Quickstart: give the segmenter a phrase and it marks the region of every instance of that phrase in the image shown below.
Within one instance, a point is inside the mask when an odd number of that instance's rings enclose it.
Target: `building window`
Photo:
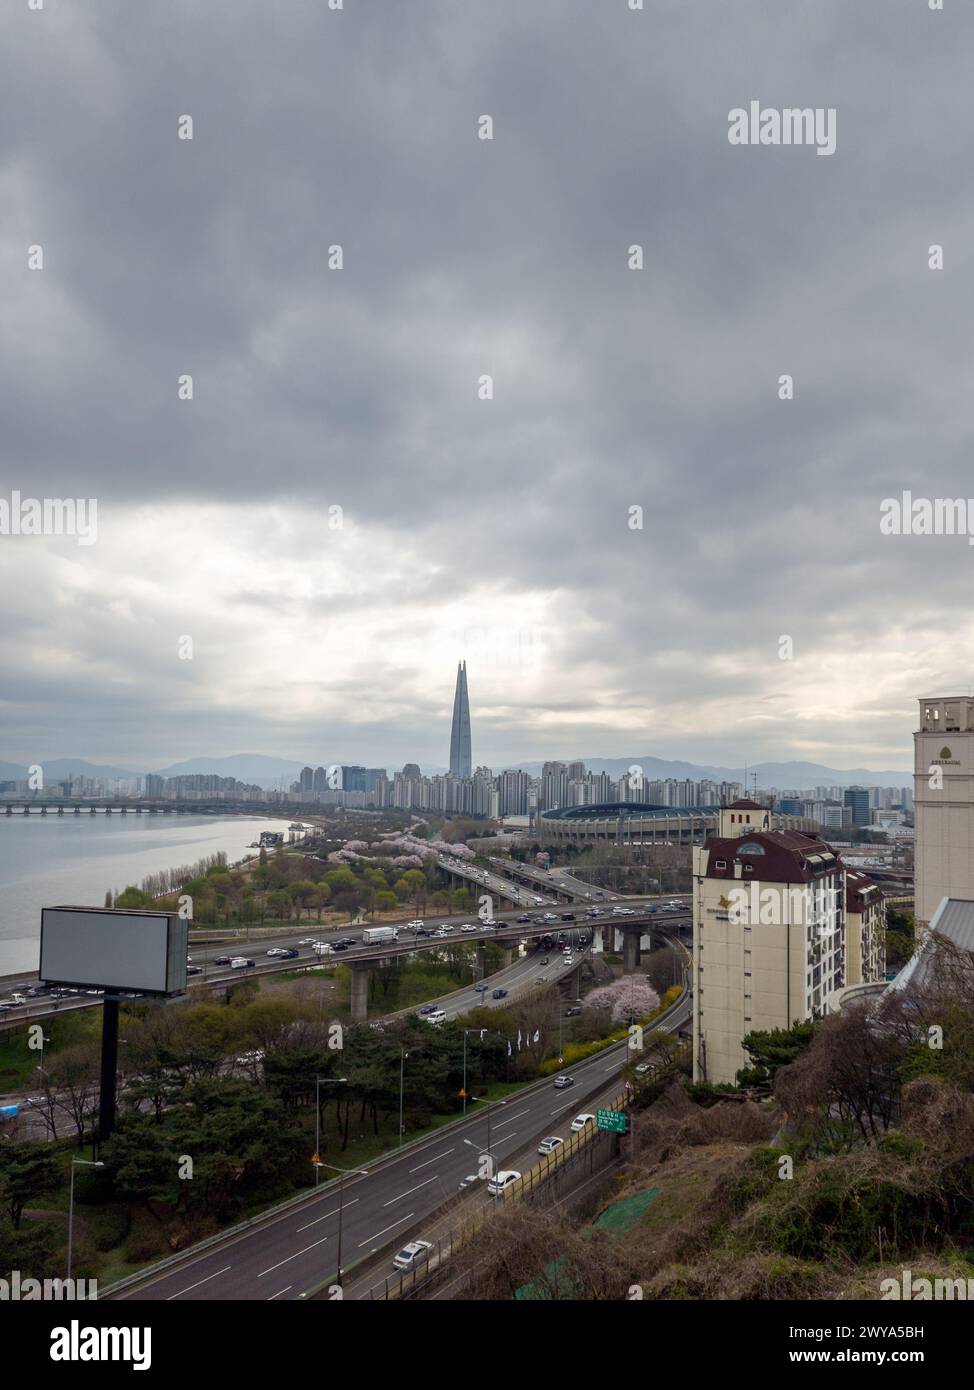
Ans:
[[[726,870],[727,865],[725,860],[715,860],[715,868],[719,870]]]

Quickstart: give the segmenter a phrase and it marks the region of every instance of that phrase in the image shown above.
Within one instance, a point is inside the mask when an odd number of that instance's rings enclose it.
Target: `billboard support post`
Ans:
[[[106,998],[103,1007],[103,1014],[98,1138],[100,1143],[107,1141],[114,1128],[116,1104],[119,1015],[119,1000]]]

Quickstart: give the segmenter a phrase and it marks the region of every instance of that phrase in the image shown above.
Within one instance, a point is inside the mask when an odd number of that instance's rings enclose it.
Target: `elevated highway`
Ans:
[[[549,870],[500,857],[491,856],[489,861],[495,873],[504,876],[568,903],[590,904],[603,901],[608,902],[622,901],[621,895],[614,892],[583,881],[560,867],[553,867]]]
[[[488,928],[479,918],[459,915],[426,920],[424,931],[451,929],[446,936],[416,936],[404,922],[384,924],[399,928],[398,940],[366,944],[362,938],[363,926],[321,928],[311,924],[300,930],[264,936],[239,937],[231,944],[199,946],[190,941],[190,957],[203,973],[189,977],[189,996],[205,991],[223,991],[247,978],[270,976],[324,963],[349,965],[352,970],[352,1017],[361,1022],[367,1017],[368,971],[382,962],[412,952],[441,950],[446,944],[496,942],[509,952],[506,964],[511,964],[518,942],[568,929],[569,924],[549,907],[520,913],[508,912],[495,917],[496,926]],[[590,930],[594,949],[615,950],[617,934],[621,934],[625,969],[635,970],[640,957],[640,937],[650,929],[672,929],[690,921],[687,911],[662,911],[647,900],[628,899],[625,904],[631,915],[614,915],[610,909],[598,908],[599,916],[577,916],[570,925]],[[71,995],[57,1002],[41,996],[14,1007],[2,1007],[12,992],[24,993],[38,984],[36,972],[9,977],[0,988],[0,1031],[73,1009],[96,1007],[102,1002],[100,996]],[[342,935],[351,938],[349,948],[318,960],[310,946],[300,944],[307,939],[333,940]],[[217,957],[230,955],[254,959],[254,967],[237,971],[215,962]],[[298,949],[297,959],[268,958],[264,953],[269,947]],[[544,921],[545,911],[555,920]],[[464,924],[474,930],[462,932]]]

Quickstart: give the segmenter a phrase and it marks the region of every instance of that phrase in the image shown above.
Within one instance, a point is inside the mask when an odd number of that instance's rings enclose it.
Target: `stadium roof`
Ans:
[[[718,808],[713,806],[703,807],[672,807],[649,803],[629,802],[624,801],[555,808],[541,812],[542,819],[579,820],[630,818],[661,819],[681,816],[690,817],[716,817]]]

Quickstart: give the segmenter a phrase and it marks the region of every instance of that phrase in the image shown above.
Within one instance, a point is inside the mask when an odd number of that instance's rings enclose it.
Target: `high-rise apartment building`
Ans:
[[[885,953],[886,907],[879,886],[860,870],[846,868],[845,883],[845,986],[878,982],[885,977]]]
[[[720,813],[720,834],[693,850],[694,991],[693,1036],[694,1078],[718,1084],[734,1082],[738,1071],[749,1064],[741,1040],[752,1031],[781,1029],[823,1013],[830,995],[844,983],[844,870],[838,855],[826,843],[796,831],[753,830],[745,821],[728,823],[729,816],[758,816],[762,825],[766,808],[730,807]]]
[[[531,779],[526,772],[518,770],[506,770],[498,777],[499,815],[526,815],[528,810],[528,794]]]

